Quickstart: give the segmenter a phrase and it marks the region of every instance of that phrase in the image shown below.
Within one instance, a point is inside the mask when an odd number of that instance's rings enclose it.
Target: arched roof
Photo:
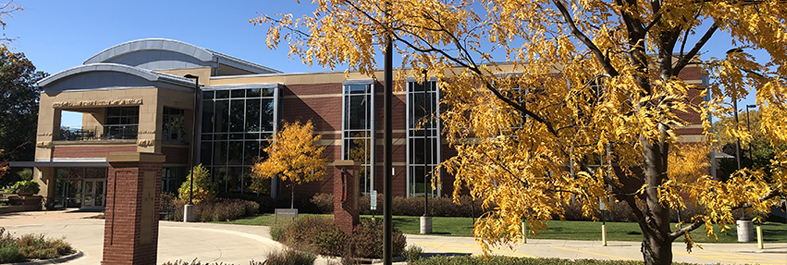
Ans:
[[[154,53],[163,51],[168,53],[177,58],[165,58],[166,62],[155,63],[144,68],[151,70],[158,70],[197,67],[218,67],[219,64],[228,66],[257,74],[274,73],[279,73],[280,71],[267,67],[210,50],[187,43],[175,40],[159,38],[151,38],[130,41],[113,46],[102,51],[85,60],[83,64],[87,65],[97,63],[116,63],[127,64],[118,60],[125,56],[131,56],[136,53],[155,52],[146,54],[140,58],[133,58],[135,66],[143,65],[148,62],[163,59],[157,58],[161,53]],[[173,65],[171,61],[178,61],[177,65]]]
[[[149,70],[120,64],[108,63],[95,63],[93,64],[83,65],[70,68],[51,75],[38,82],[38,85],[46,90],[50,85],[54,85],[59,81],[65,80],[69,78],[88,73],[118,73],[136,77],[152,83],[165,83],[188,87],[194,87],[194,81],[187,78],[174,75],[156,72]],[[87,82],[99,82],[104,80],[87,80]],[[124,80],[108,80],[111,82],[122,82]],[[124,85],[121,83],[118,85]]]

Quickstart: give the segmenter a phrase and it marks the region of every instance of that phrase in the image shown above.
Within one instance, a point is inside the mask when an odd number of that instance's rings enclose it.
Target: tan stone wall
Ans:
[[[187,126],[191,126],[191,111],[193,104],[193,93],[151,87],[145,88],[60,92],[42,93],[40,103],[39,128],[37,138],[36,159],[47,159],[52,157],[52,148],[59,136],[60,118],[63,110],[83,112],[83,126],[100,126],[105,119],[106,107],[117,106],[139,106],[140,110],[137,146],[137,151],[147,153],[161,153],[161,135],[163,107],[165,106],[187,110]]]
[[[212,68],[208,67],[204,68],[183,69],[161,70],[155,70],[158,72],[170,74],[180,76],[184,76],[188,74],[199,76],[200,78],[199,80],[202,85],[208,86],[212,85],[209,78],[212,72]]]

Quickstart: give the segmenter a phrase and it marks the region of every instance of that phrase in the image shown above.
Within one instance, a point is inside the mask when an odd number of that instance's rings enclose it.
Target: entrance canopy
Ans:
[[[9,163],[9,167],[108,167],[109,163],[104,159],[57,159],[51,160],[29,161],[13,161]]]

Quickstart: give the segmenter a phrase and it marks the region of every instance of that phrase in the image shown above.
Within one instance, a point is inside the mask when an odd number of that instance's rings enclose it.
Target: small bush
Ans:
[[[355,227],[351,237],[349,246],[353,257],[370,258],[381,258],[383,253],[383,224],[382,220],[365,220],[367,219],[361,221],[360,225]],[[392,238],[392,256],[399,256],[403,253],[406,243],[405,237],[401,232],[396,229],[393,229]]]
[[[255,202],[238,199],[219,198],[214,202],[202,202],[196,204],[195,220],[199,222],[224,221],[239,219],[244,217],[256,215],[259,211],[259,204]],[[184,206],[188,201],[180,199],[173,199],[167,202],[162,194],[162,209],[171,209],[172,213],[164,216],[164,220],[177,221],[183,220],[183,216]]]
[[[369,258],[382,258],[382,238],[383,224],[381,220],[374,221],[368,220],[362,220],[361,224],[353,229],[352,235],[348,237],[341,229],[335,226],[332,219],[313,216],[305,216],[285,225],[278,225],[271,228],[271,235],[273,239],[298,250],[304,250],[323,255]],[[399,231],[394,229],[393,238],[393,255],[398,256],[402,254],[406,243],[405,236]]]
[[[0,243],[0,263],[11,263],[23,261],[25,260],[24,256],[19,252],[19,248],[18,244],[14,242],[8,243]]]
[[[177,260],[174,262],[170,262],[162,263],[162,265],[233,265],[231,264],[221,262],[205,263],[203,264],[200,260],[199,262],[196,258],[190,262],[181,260]],[[263,262],[258,262],[253,260],[248,264],[253,265],[264,265],[267,263]]]
[[[12,190],[17,193],[23,193],[21,192],[30,193],[37,193],[41,190],[40,189],[39,183],[34,180],[30,179],[32,180],[26,180],[18,181],[13,185]]]
[[[0,228],[0,263],[8,263],[22,261],[29,259],[50,259],[69,254],[73,252],[71,246],[62,239],[48,239],[41,235],[28,234],[16,239],[6,232],[4,228]]]
[[[290,223],[284,228],[278,237],[280,241],[290,245],[297,246],[297,250],[312,250],[318,254],[323,255],[341,255],[347,242],[346,236],[338,227],[334,225],[332,219],[313,216],[305,216]]]
[[[19,250],[21,254],[30,259],[51,259],[59,256],[66,255],[72,252],[72,247],[61,239],[45,239],[43,235],[37,235],[28,234],[19,238],[18,242],[20,246]]]
[[[215,200],[217,192],[217,184],[211,180],[209,171],[200,164],[192,168],[192,172],[188,175],[186,179],[178,190],[180,199],[188,201],[192,189],[191,184],[191,180],[192,176],[195,176],[193,182],[193,196],[192,201],[196,204],[204,201],[207,202],[211,202]]]
[[[423,249],[417,246],[408,246],[404,251],[404,255],[408,264],[412,264],[417,261],[422,259],[423,257]]]
[[[293,250],[289,248],[283,251],[274,251],[268,254],[265,264],[270,265],[306,265],[313,264],[316,259],[316,255],[312,253]]]
[[[333,194],[321,193],[316,193],[309,201],[314,204],[318,211],[318,213],[327,214],[333,213],[334,207],[334,198]]]

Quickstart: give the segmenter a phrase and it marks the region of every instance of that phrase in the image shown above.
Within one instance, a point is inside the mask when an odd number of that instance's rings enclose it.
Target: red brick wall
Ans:
[[[182,147],[166,146],[162,146],[161,151],[166,157],[166,161],[163,163],[170,164],[189,164],[189,147],[186,146]]]
[[[156,264],[158,235],[158,216],[160,200],[161,178],[161,163],[111,163],[109,168],[107,188],[106,215],[104,233],[103,256],[102,264]],[[143,220],[144,185],[144,178],[145,172],[155,172],[155,184],[150,186],[154,187],[153,196],[153,209],[145,209],[152,210],[152,219]],[[143,242],[143,222],[152,226],[147,228],[150,232],[150,242]],[[146,215],[150,217],[151,212]]]
[[[341,173],[342,167],[337,166],[332,168],[333,175],[336,176],[333,178],[334,210],[334,223],[348,235],[351,235],[353,227],[359,223],[358,194],[358,185],[354,185],[357,183],[357,173],[360,167],[344,167],[346,173],[343,179]]]
[[[104,158],[111,152],[137,152],[137,144],[130,144],[128,145],[111,145],[99,146],[93,145],[89,146],[75,145],[58,145],[53,147],[52,156],[54,158]]]

